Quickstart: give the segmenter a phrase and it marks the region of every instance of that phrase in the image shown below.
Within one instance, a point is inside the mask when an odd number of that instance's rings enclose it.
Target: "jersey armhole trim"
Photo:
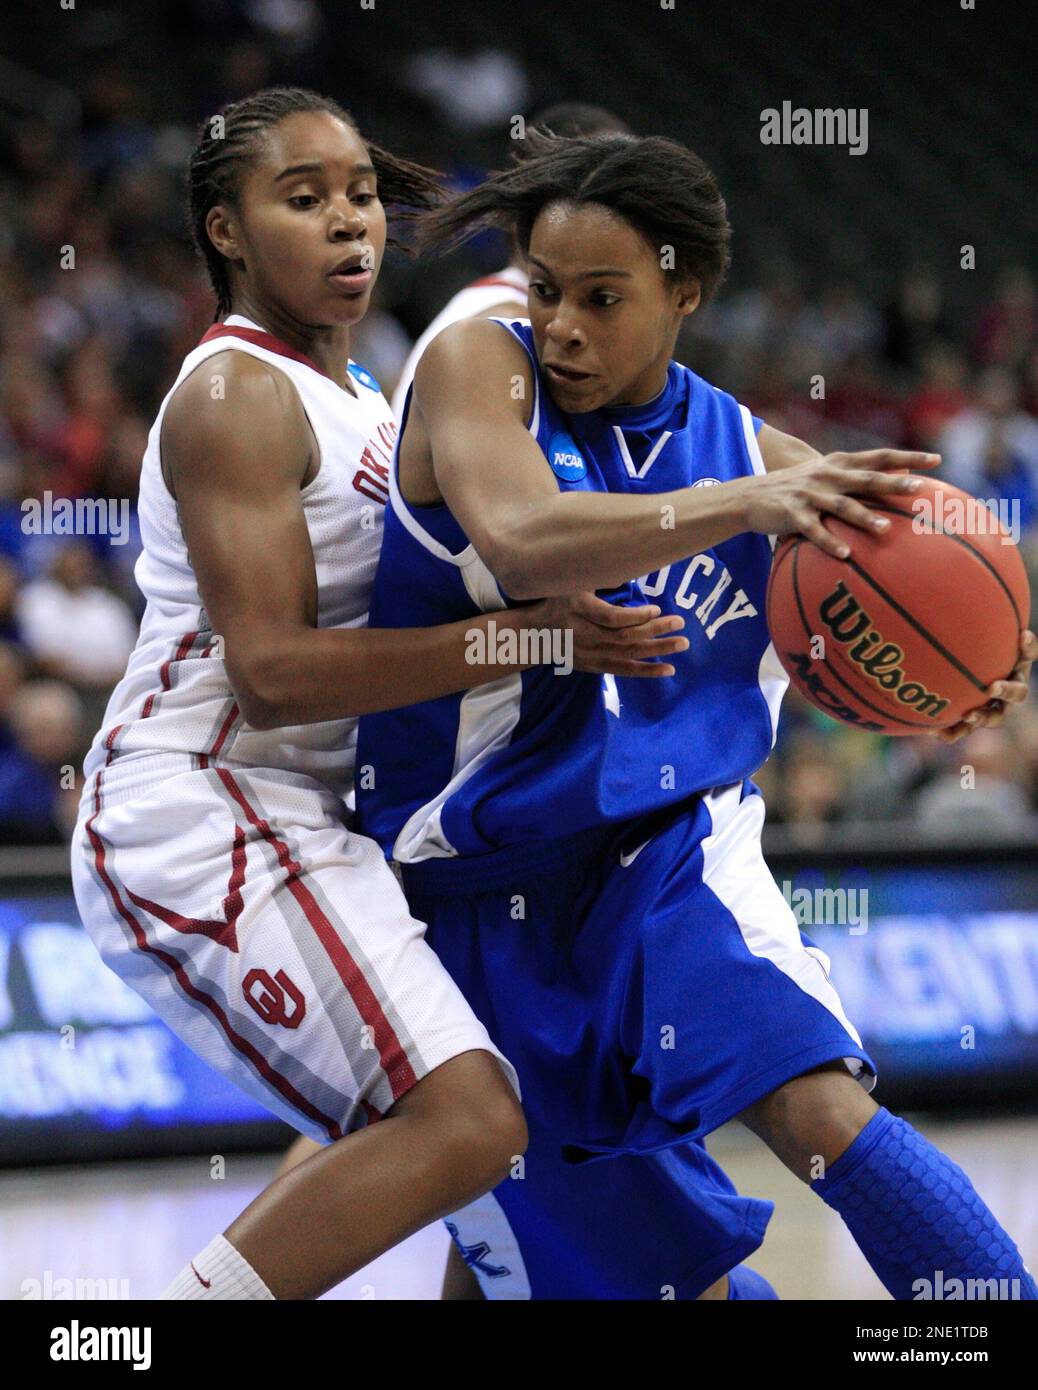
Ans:
[[[421,524],[400,492],[398,476],[399,451],[409,415],[414,384],[413,379],[406,390],[398,435],[389,471],[390,491],[390,504],[407,531],[422,547],[441,560],[463,569],[473,563],[476,553],[471,542],[462,551],[455,554],[430,534]],[[536,364],[531,361],[531,372],[534,383],[534,403],[531,420],[526,427],[536,440],[539,425],[540,411],[539,381]],[[531,354],[525,343],[512,330],[508,321],[497,317],[490,317],[485,321],[500,324],[520,344],[529,359]]]
[[[394,447],[389,473],[390,506],[413,539],[426,550],[440,560],[462,569],[470,562],[474,553],[471,543],[456,554],[432,536],[418,521],[400,490],[398,478],[399,446],[403,437],[402,427]],[[407,408],[410,402],[411,387],[409,385],[402,424],[406,426]]]
[[[754,473],[763,477],[767,472],[760,448],[751,413],[747,406],[739,403],[738,407],[742,423],[746,447],[750,463]]]
[[[538,368],[535,358],[527,344],[512,328],[512,321],[499,316],[489,316],[486,321],[501,325],[520,345],[529,360],[534,387],[534,400],[526,427],[536,440],[538,434],[540,421],[540,384]]]
[[[738,404],[744,435],[745,445],[754,474],[758,476],[765,476],[767,471],[760,448],[756,432],[754,428],[752,415],[748,407],[742,404]],[[773,553],[777,542],[777,534],[768,534],[767,539]]]

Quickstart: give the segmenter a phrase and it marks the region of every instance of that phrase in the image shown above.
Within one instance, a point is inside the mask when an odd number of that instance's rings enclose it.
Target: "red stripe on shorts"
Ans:
[[[151,692],[144,700],[139,718],[146,719],[151,715],[155,701],[159,694],[167,692],[171,689],[170,668],[173,663],[184,660],[199,634],[197,630],[183,635],[180,639],[175,656],[166,660],[162,665],[159,671],[161,690]],[[105,738],[105,746],[111,752],[114,738],[123,726],[119,725],[112,729]]]
[[[94,813],[84,825],[95,854],[95,867],[111,898],[116,910],[129,927],[139,948],[162,962],[174,975],[184,992],[208,1009],[216,1019],[233,1048],[248,1060],[268,1084],[305,1115],[324,1127],[331,1140],[342,1138],[343,1132],[338,1122],[321,1112],[283,1076],[273,1068],[264,1056],[246,1039],[236,1032],[218,1003],[194,984],[174,956],[148,942],[142,927],[123,902],[117,889],[106,868],[104,843],[92,826],[101,809],[101,787],[103,774],[114,755],[111,749],[104,769],[99,769],[95,786]],[[116,726],[108,738],[113,739],[120,726]]]
[[[199,755],[199,765],[202,770],[209,768],[209,759],[218,755],[225,741],[229,731],[233,723],[239,715],[239,708],[237,702],[233,702],[230,710],[211,748],[205,753]]]
[[[275,849],[279,863],[286,871],[286,883],[331,960],[365,1023],[371,1031],[395,1101],[418,1081],[404,1050],[368,981],[306,885],[301,880],[302,866],[292,858],[287,845],[277,837],[268,822],[258,816],[227,769],[216,768],[218,775],[252,824]]]

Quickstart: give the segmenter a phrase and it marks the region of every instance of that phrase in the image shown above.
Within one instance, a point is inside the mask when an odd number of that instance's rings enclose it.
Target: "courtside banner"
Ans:
[[[940,849],[903,844],[898,855],[841,842],[834,828],[829,849],[816,852],[786,848],[765,854],[772,872],[801,929],[828,959],[831,978],[878,1066],[883,1104],[933,1106],[1033,1095],[1038,1058],[1038,851],[1034,846]]]
[[[60,881],[48,891],[29,892],[22,886],[0,895],[0,1163],[53,1162],[160,1152],[181,1152],[223,1140],[225,1147],[262,1146],[287,1141],[292,1133],[255,1102],[199,1060],[102,961],[82,926],[68,884]]]

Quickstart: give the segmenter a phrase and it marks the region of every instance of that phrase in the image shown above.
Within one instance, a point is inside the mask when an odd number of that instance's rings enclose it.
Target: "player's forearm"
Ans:
[[[511,654],[485,636],[492,621],[498,635],[538,623],[530,609],[510,610],[430,628],[396,629],[301,629],[278,635],[277,642],[253,650],[247,662],[235,663],[228,643],[228,666],[243,715],[256,728],[267,729],[346,718],[406,706],[482,685],[528,667],[528,663],[496,661],[497,656]]]
[[[543,597],[613,587],[708,548],[746,529],[746,490],[760,480],[753,477],[705,488],[690,488],[647,496],[574,492],[548,497],[528,508],[488,541],[483,557],[506,592],[516,598]]]
[[[818,458],[822,456],[818,450],[801,440],[765,424],[758,433],[758,443],[766,470],[770,473]]]

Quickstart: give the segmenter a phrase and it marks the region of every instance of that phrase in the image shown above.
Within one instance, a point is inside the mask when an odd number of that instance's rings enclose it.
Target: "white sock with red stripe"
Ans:
[[[202,1300],[273,1301],[274,1296],[257,1273],[223,1235],[218,1235],[209,1244],[174,1280],[159,1298],[163,1300]]]

